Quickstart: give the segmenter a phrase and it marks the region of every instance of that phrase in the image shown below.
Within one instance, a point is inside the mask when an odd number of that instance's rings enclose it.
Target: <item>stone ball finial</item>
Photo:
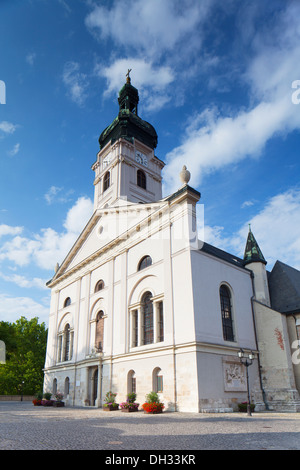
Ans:
[[[180,173],[180,178],[183,184],[187,184],[189,182],[191,175],[189,171],[188,171],[186,166],[184,165],[181,172]]]

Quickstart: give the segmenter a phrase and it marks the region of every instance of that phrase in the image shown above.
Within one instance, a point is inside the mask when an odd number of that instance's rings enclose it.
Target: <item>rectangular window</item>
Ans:
[[[143,324],[144,336],[144,345],[150,344],[154,342],[153,313],[153,303],[151,299],[152,295],[148,292],[144,297],[143,313],[144,326]]]
[[[57,362],[61,362],[62,345],[62,335],[61,335],[59,336],[58,337],[58,349]]]
[[[158,318],[159,324],[159,336],[158,340],[161,342],[164,341],[164,327],[163,310],[163,302],[159,302],[159,320]]]
[[[136,309],[132,314],[132,347],[137,347],[138,345],[138,312]]]
[[[132,380],[131,385],[131,387],[132,393],[136,393],[136,378],[134,377],[132,377],[131,382]]]
[[[157,377],[157,392],[162,392],[163,390],[163,376],[159,375]]]

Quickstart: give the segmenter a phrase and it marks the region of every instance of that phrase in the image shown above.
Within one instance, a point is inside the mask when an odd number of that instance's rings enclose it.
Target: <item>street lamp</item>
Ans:
[[[21,385],[21,401],[23,401],[23,392],[24,380],[22,380]]]
[[[238,352],[238,356],[240,360],[241,364],[243,364],[246,368],[247,389],[248,400],[247,403],[247,415],[249,416],[253,415],[251,413],[250,399],[249,384],[248,367],[253,364],[254,355],[252,351],[247,355],[245,353],[241,348]]]

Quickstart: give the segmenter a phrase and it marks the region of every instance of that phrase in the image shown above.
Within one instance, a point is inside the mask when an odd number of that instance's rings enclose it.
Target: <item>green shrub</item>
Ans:
[[[155,392],[154,391],[150,392],[150,393],[146,395],[146,402],[149,403],[159,403],[160,401],[158,394]]]

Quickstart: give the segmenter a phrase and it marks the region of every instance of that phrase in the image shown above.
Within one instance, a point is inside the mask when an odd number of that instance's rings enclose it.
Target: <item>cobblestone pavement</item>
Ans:
[[[142,412],[128,414],[120,411],[108,412],[92,408],[72,408],[34,407],[31,402],[0,402],[0,450],[114,450],[118,451],[129,450],[188,450],[300,450],[300,413],[254,413],[251,417],[240,413],[208,414],[184,413],[165,413],[158,415],[146,415]]]

